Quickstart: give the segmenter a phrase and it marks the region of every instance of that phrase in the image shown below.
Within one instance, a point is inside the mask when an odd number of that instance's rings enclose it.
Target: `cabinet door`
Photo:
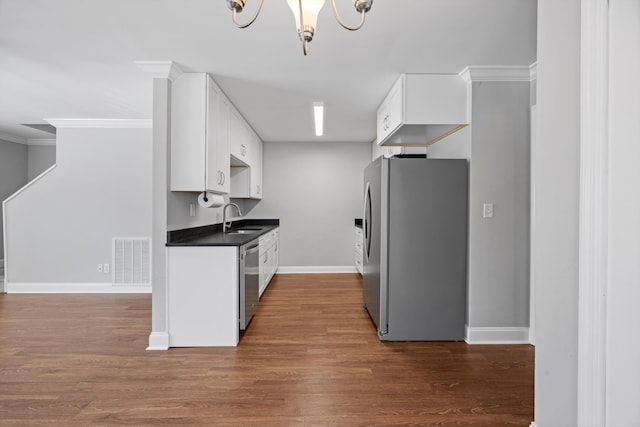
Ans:
[[[362,275],[363,269],[362,271],[363,263],[362,265],[363,259],[363,232],[361,228],[357,227],[355,229],[355,267],[358,272]]]
[[[263,193],[263,184],[262,180],[263,174],[263,143],[257,135],[252,132],[252,140],[251,153],[252,151],[250,178],[250,197],[254,199],[262,199]]]
[[[250,165],[251,153],[250,147],[251,141],[251,131],[244,119],[235,108],[231,108],[230,121],[230,154],[232,155],[244,165]]]
[[[273,262],[274,265],[273,270],[274,275],[277,271],[279,264],[279,240],[278,233],[276,232],[274,245]]]
[[[206,190],[219,193],[228,193],[230,185],[229,132],[229,114],[230,104],[226,98],[213,82],[209,77],[208,82],[207,113],[206,152]]]
[[[205,144],[207,124],[206,105],[207,86],[205,74],[197,73],[186,73],[177,78],[173,83],[172,88],[171,107],[172,111],[171,124],[171,180],[170,187],[171,191],[203,191],[206,185],[205,178],[207,174],[206,167],[206,148]]]
[[[220,172],[222,180],[221,184],[219,186],[219,191],[223,193],[229,193],[230,189],[230,153],[229,130],[230,104],[226,97],[223,95],[218,99],[219,111],[219,121],[220,125],[217,132],[216,151],[217,156],[216,160],[217,168]]]
[[[387,124],[388,110],[386,97],[385,99],[379,108],[377,112],[377,137],[373,144],[379,144],[386,136],[388,134],[387,129]],[[374,159],[380,156],[378,154]]]
[[[400,78],[390,92],[387,105],[388,123],[388,134],[392,133],[403,123],[404,105],[404,79]]]
[[[377,116],[377,143],[381,144],[384,139],[393,132],[403,123],[404,117],[404,75],[396,82],[379,108]]]

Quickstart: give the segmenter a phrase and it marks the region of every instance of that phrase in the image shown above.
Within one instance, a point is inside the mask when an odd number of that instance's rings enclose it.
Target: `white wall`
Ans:
[[[111,263],[112,237],[147,237],[151,235],[151,129],[76,129],[64,128],[57,131],[57,167],[6,204],[7,226],[7,283],[102,283],[111,281],[111,275],[97,272],[97,263]]]
[[[30,181],[46,170],[56,162],[56,149],[55,145],[28,145],[28,180]]]
[[[27,183],[28,157],[27,150],[27,146],[9,141],[0,140],[0,202],[1,202],[18,190]],[[0,204],[0,260],[4,260],[4,247],[3,243],[4,239],[2,219],[2,211],[3,207]]]
[[[362,217],[363,169],[370,163],[371,147],[369,142],[355,143],[316,142],[312,143],[269,142],[264,144],[264,155],[263,172],[264,198],[260,203],[246,202],[245,206],[251,218],[280,218],[280,265],[285,267],[336,266],[354,267],[354,219]]]
[[[580,117],[580,30],[581,0],[538,0],[537,108],[537,135],[534,153],[535,198],[534,229],[536,244],[534,257],[536,261],[534,268],[536,309],[535,423],[540,427],[576,426],[577,417],[578,253],[579,191]]]
[[[607,427],[634,427],[640,424],[640,407],[638,403],[640,392],[640,343],[638,339],[640,327],[640,311],[636,308],[640,297],[640,193],[637,186],[640,182],[640,169],[637,164],[640,157],[640,52],[640,3],[636,0],[610,0],[610,107],[609,172],[609,244],[607,328],[606,405]]]

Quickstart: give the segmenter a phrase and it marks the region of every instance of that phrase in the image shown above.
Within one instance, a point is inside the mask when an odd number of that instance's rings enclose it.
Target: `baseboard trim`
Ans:
[[[131,285],[118,285],[116,286],[111,283],[18,283],[6,282],[5,287],[7,293],[22,294],[60,294],[69,293],[78,294],[85,293],[89,294],[96,293],[122,294],[137,293],[151,293],[152,288],[148,285],[141,286]]]
[[[149,345],[145,350],[152,351],[165,351],[169,349],[169,336],[168,332],[152,332],[149,336]]]
[[[357,273],[355,266],[296,266],[294,267],[278,267],[277,274],[301,274],[324,273]]]
[[[530,344],[529,337],[529,327],[474,327],[466,326],[466,336],[465,341],[469,344]]]

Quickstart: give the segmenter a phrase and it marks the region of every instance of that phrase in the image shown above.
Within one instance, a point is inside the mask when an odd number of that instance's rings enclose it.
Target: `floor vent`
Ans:
[[[112,262],[113,268],[113,274],[112,279],[114,285],[150,285],[150,267],[151,261],[150,242],[150,238],[113,238],[113,258]]]

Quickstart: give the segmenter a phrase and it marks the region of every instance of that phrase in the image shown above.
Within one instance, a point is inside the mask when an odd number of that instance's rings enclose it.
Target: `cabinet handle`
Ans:
[[[244,144],[241,144],[241,155],[244,156],[246,155],[246,148]]]
[[[221,185],[224,185],[226,181],[226,176],[224,172],[225,171],[221,171],[222,180]]]
[[[221,185],[221,172],[219,169],[217,172],[218,177],[217,182],[218,185]]]

